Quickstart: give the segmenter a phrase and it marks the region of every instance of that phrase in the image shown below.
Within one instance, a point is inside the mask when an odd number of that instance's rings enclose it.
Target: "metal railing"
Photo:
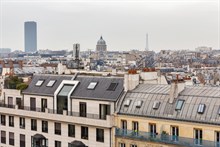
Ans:
[[[164,134],[158,134],[146,132],[138,131],[126,130],[118,128],[116,128],[115,136],[118,137],[122,137],[134,139],[145,141],[161,143],[177,145],[185,146],[190,147],[220,147],[220,143],[218,142],[211,141],[199,139],[187,138],[183,137],[175,136]]]
[[[46,113],[54,114],[65,115],[69,116],[82,117],[86,118],[97,119],[106,120],[108,115],[103,115],[88,113],[85,114],[87,115],[81,115],[81,113],[79,112],[75,112],[64,110],[56,110],[47,108],[30,107],[28,107],[30,106],[17,106],[17,109],[22,110],[30,111],[39,112]],[[16,109],[16,105],[12,105],[2,104],[0,102],[0,107],[15,109]],[[46,108],[47,109],[47,113],[46,110]],[[64,113],[65,111],[66,113],[66,114]]]

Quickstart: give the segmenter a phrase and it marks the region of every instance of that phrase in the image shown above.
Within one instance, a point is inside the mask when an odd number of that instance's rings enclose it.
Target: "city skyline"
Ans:
[[[58,1],[51,0],[45,1],[28,1],[20,0],[16,1],[10,0],[7,1],[1,0],[1,28],[0,32],[1,36],[0,47],[5,48],[19,49],[24,51],[23,38],[23,23],[26,21],[36,21],[38,25],[38,49],[50,49],[54,50],[63,49],[72,49],[72,44],[76,42],[80,43],[82,50],[91,49],[95,50],[96,42],[102,34],[108,44],[108,50],[118,51],[134,49],[145,50],[146,44],[146,32],[149,36],[149,50],[158,51],[162,49],[194,49],[199,46],[208,46],[219,50],[219,0],[212,0],[208,1],[204,0],[185,1],[181,0],[174,1],[170,0],[160,1],[161,0],[151,1],[125,1],[93,1],[91,0],[83,1]]]

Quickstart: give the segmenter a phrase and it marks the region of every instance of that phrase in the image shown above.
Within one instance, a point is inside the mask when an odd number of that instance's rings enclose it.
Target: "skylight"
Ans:
[[[58,94],[58,96],[68,96],[69,92],[71,91],[74,86],[75,85],[64,85]]]
[[[36,84],[34,85],[37,86],[41,86],[43,84],[44,80],[38,80]]]
[[[99,82],[92,82],[88,85],[87,89],[94,90],[96,86],[98,83]]]
[[[159,101],[155,101],[153,105],[153,109],[158,109],[160,105],[160,102]]]
[[[129,106],[131,102],[130,98],[129,100],[126,100],[124,104],[124,106],[129,107]]]
[[[111,91],[115,91],[116,87],[117,87],[118,83],[111,83],[107,90]]]
[[[140,100],[136,102],[136,108],[140,108],[142,105],[142,101]]]
[[[199,106],[197,112],[203,114],[205,110],[205,106],[206,108],[205,104],[199,104]]]
[[[56,81],[57,80],[50,80],[47,85],[47,87],[52,87]]]
[[[220,116],[220,107],[219,105],[218,113]]]
[[[178,100],[176,106],[175,110],[181,110],[184,103],[184,100]]]

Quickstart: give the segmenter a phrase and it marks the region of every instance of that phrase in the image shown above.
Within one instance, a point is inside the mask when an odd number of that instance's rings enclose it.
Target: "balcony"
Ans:
[[[182,137],[174,136],[163,134],[154,134],[147,132],[135,131],[129,130],[125,130],[118,128],[116,128],[115,136],[118,137],[126,138],[135,139],[143,141],[153,142],[160,143],[176,145],[184,146],[189,147],[220,147],[220,144],[216,142],[204,140],[199,140],[191,138],[186,138]]]
[[[110,128],[112,127],[114,123],[113,116],[108,115],[102,116],[98,114],[86,113],[86,115],[85,117],[81,117],[80,114],[80,112],[75,112],[63,110],[62,114],[57,112],[59,111],[55,110],[46,108],[44,110],[40,108],[33,108],[25,106],[22,106],[18,107],[17,105],[13,105],[1,104],[0,102],[0,113],[5,114],[15,115],[20,116],[24,116],[34,118],[38,118],[47,120],[51,120],[55,121],[59,120],[66,122],[74,123],[78,123],[86,125],[93,125],[102,127],[106,127]]]

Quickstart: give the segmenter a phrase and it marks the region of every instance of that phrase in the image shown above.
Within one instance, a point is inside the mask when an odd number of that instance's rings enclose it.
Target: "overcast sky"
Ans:
[[[24,50],[24,21],[37,21],[38,45],[38,49],[50,49],[54,50],[63,49],[71,49],[73,43],[81,43],[81,50],[91,49],[95,49],[96,44],[101,35],[102,35],[107,44],[108,50],[124,50],[137,49],[144,50],[146,42],[145,37],[147,32],[149,35],[149,49],[157,51],[164,49],[194,49],[199,46],[209,46],[215,48],[220,48],[219,45],[220,23],[219,25],[220,13],[219,15],[220,0],[0,0],[0,48],[5,47],[14,49]]]

